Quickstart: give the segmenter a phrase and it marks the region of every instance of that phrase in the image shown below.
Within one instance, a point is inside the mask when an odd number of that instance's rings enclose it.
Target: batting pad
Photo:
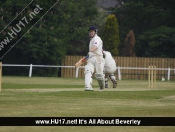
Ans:
[[[103,74],[101,74],[95,73],[95,76],[97,80],[104,80]]]

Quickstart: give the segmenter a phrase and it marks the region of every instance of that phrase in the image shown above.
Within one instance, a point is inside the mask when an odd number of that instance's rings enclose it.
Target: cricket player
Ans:
[[[105,60],[104,70],[105,78],[105,88],[109,88],[108,79],[109,77],[110,79],[111,80],[113,84],[113,88],[116,88],[117,86],[117,81],[115,75],[114,75],[116,71],[117,67],[116,68],[116,63],[111,54],[109,51],[103,51],[104,56]]]
[[[100,89],[100,90],[104,89],[104,76],[103,72],[104,68],[105,60],[104,60],[102,51],[103,43],[101,39],[97,34],[97,28],[95,26],[91,26],[88,31],[89,31],[90,40],[89,47],[89,51],[88,53],[89,57],[87,61],[87,65],[85,65],[85,72],[84,70],[85,78],[85,91],[93,91],[92,84],[92,75],[96,70],[95,77],[97,79]]]

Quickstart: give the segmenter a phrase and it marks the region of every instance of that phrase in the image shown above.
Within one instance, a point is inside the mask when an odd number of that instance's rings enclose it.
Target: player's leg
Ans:
[[[108,76],[107,69],[104,65],[104,70],[103,74],[104,72],[105,82],[105,88],[109,88],[108,80]]]
[[[108,74],[106,72],[105,77],[105,88],[109,88],[108,79]]]
[[[117,82],[116,78],[114,74],[110,74],[109,77],[113,84],[113,88],[116,88],[117,86]]]
[[[116,64],[114,63],[112,64],[111,64],[109,69],[107,71],[108,74],[110,79],[111,80],[113,84],[113,88],[116,88],[117,86],[117,81],[115,76],[116,70]]]
[[[85,72],[84,70],[85,78],[85,90],[88,91],[93,91],[92,84],[92,75],[94,71],[94,65],[93,64],[89,62],[86,66],[85,64]]]
[[[104,76],[103,71],[105,62],[103,57],[98,57],[96,61],[95,68],[96,68],[96,72],[95,76],[97,80],[100,87],[100,90],[104,89],[105,82],[104,81]]]

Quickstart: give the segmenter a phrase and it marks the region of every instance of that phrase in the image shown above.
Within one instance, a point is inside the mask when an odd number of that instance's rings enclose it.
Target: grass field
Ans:
[[[3,76],[2,81],[2,90],[0,93],[0,117],[89,117],[91,116],[96,117],[100,116],[107,117],[131,117],[162,116],[175,117],[175,81],[157,81],[157,88],[148,89],[148,82],[141,80],[124,80],[118,81],[118,85],[116,89],[111,88],[103,90],[101,93],[98,89],[98,85],[96,80],[94,79],[93,83],[94,91],[92,92],[84,91],[84,79],[64,78],[40,77],[7,77]],[[89,132],[87,131],[96,132],[100,131],[103,132],[111,132],[115,131],[126,132],[175,132],[175,127],[117,127],[94,127],[90,126],[80,127],[45,127],[20,127],[16,126],[14,127],[0,127],[0,132],[35,132],[33,131],[40,132],[46,131],[49,132],[59,131],[70,132]]]

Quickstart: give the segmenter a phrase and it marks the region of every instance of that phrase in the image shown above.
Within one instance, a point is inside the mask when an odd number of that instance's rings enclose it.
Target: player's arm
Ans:
[[[99,39],[96,39],[90,52],[94,52],[98,49],[99,45],[100,41],[99,43]]]
[[[89,58],[91,58],[96,50],[98,49],[98,47],[94,45],[91,49],[89,53],[88,51]]]
[[[93,52],[97,50],[98,48],[98,47],[94,45],[90,51],[91,52]]]
[[[95,40],[95,41],[92,48],[91,47],[89,54],[88,52],[89,56],[90,58],[93,54],[93,52],[95,52],[98,48],[99,44],[99,40]]]

